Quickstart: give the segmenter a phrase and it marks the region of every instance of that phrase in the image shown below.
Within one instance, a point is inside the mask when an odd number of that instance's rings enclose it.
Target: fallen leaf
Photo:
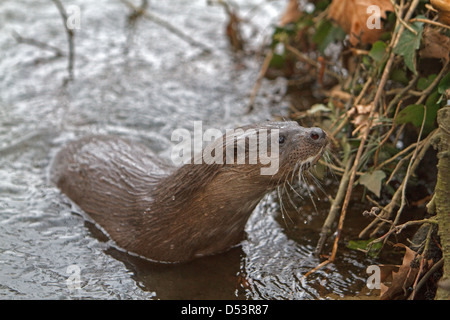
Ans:
[[[428,26],[424,29],[422,40],[423,48],[419,50],[419,55],[423,58],[429,58],[442,59],[448,62],[450,55],[450,38],[447,36],[441,33],[435,29]]]
[[[225,1],[217,2],[223,6],[228,16],[228,22],[226,26],[226,34],[230,43],[230,44],[235,51],[241,51],[244,47],[244,41],[241,34],[241,24],[242,20],[237,14],[235,9]]]
[[[358,105],[355,107],[350,109],[347,113],[349,117],[352,117],[351,123],[353,123],[357,128],[353,130],[352,135],[355,135],[359,131],[360,131],[369,124],[370,120],[369,118],[371,110],[373,109],[373,104],[366,105]],[[371,126],[375,126],[381,124],[381,122],[379,119],[379,112],[374,112]]]
[[[290,0],[284,13],[280,21],[280,25],[283,26],[288,25],[286,24],[297,22],[297,21],[303,13],[299,10],[299,5],[298,0]]]
[[[350,93],[343,91],[341,85],[335,85],[331,90],[327,92],[327,94],[330,98],[334,98],[339,99],[345,101],[349,101],[352,97],[352,95]]]
[[[365,114],[370,113],[373,108],[373,105],[371,104],[367,105],[358,105],[357,104],[356,109],[359,114]]]
[[[370,173],[368,172],[362,175],[359,179],[359,183],[365,186],[369,190],[374,193],[377,197],[380,197],[381,188],[382,184],[382,180],[386,177],[386,175],[383,171],[379,170],[376,170]]]
[[[354,250],[358,250],[366,252],[367,255],[371,257],[376,257],[379,253],[383,245],[382,242],[373,243],[371,242],[375,239],[371,238],[373,239],[361,240],[362,239],[354,240],[349,240],[347,244],[347,248]]]
[[[450,1],[446,0],[430,0],[431,5],[439,12],[439,20],[443,23],[450,25]]]
[[[229,39],[230,43],[234,50],[238,51],[242,50],[244,46],[244,42],[240,31],[240,20],[236,14],[232,11],[229,11],[229,20],[226,29],[226,33]]]
[[[406,298],[406,291],[414,282],[420,268],[412,268],[411,263],[416,257],[417,253],[408,247],[402,244],[397,244],[394,246],[402,247],[406,249],[405,254],[403,258],[402,264],[399,268],[397,272],[392,272],[392,282],[390,286],[385,291],[381,290],[380,295],[381,293],[380,300],[389,300]]]
[[[359,42],[366,43],[372,43],[376,42],[384,31],[381,25],[381,18],[387,18],[386,11],[395,11],[390,0],[333,0],[329,8],[329,18],[335,20],[350,37],[350,43],[355,47]],[[379,17],[377,16],[377,12],[375,11],[368,10],[369,7],[373,8],[372,6],[378,7]],[[373,22],[379,20],[379,25]]]

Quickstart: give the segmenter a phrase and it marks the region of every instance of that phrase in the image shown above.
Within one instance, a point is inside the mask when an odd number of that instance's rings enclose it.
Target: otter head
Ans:
[[[306,128],[302,127],[295,122],[286,122],[282,123],[279,123],[279,135],[278,139],[279,159],[280,159],[278,172],[273,176],[282,179],[287,179],[299,170],[306,169],[317,162],[323,153],[327,144],[327,137],[324,131],[318,127]]]
[[[206,147],[203,154],[213,154],[219,149],[221,154],[219,158],[224,160],[225,165],[222,169],[239,170],[242,179],[248,178],[253,180],[257,175],[259,183],[275,186],[288,179],[292,179],[298,171],[308,167],[320,158],[327,144],[327,138],[325,132],[319,128],[303,128],[296,122],[290,121],[288,122],[265,122],[238,128],[227,132],[223,137]]]

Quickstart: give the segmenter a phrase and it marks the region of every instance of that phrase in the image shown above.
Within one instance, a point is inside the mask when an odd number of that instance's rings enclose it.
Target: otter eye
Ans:
[[[279,144],[283,144],[285,141],[285,136],[279,136]]]
[[[319,138],[319,134],[315,133],[311,133],[310,137],[314,140],[318,140]]]

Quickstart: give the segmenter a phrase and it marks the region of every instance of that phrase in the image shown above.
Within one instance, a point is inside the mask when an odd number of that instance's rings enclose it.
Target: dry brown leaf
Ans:
[[[356,105],[356,109],[359,114],[365,114],[370,113],[374,106],[372,105],[374,104],[370,104],[368,105]]]
[[[280,21],[280,26],[284,26],[290,23],[296,22],[300,17],[302,13],[299,9],[299,5],[298,0],[290,0],[284,13]]]
[[[347,112],[348,116],[352,118],[351,123],[355,124],[355,128],[352,133],[353,137],[357,132],[363,131],[362,130],[369,125],[370,119],[369,120],[370,113],[373,108],[373,104],[366,105],[358,105],[352,108]],[[375,126],[381,124],[380,118],[378,112],[374,112],[373,117],[372,124],[370,125]]]
[[[375,5],[379,7],[380,11],[380,16],[385,19],[386,17],[386,11],[395,11],[390,0],[333,0],[329,8],[329,18],[335,20],[350,37],[350,43],[355,46],[360,42],[365,43],[373,43],[377,41],[383,32],[383,28],[369,28],[367,24],[368,20],[374,15],[371,12],[367,13],[367,8],[370,6]]]
[[[351,99],[352,97],[350,93],[343,91],[341,85],[335,85],[330,91],[326,91],[327,96],[345,101],[347,101]]]
[[[226,33],[231,45],[232,46],[234,50],[238,51],[242,50],[244,46],[244,42],[240,31],[240,24],[241,20],[234,11],[230,10],[227,10],[228,15],[229,19],[228,23],[226,27]]]
[[[430,0],[431,5],[439,12],[439,20],[443,23],[450,25],[450,1],[448,0]]]
[[[382,289],[381,293],[380,300],[389,300],[405,298],[406,296],[406,290],[413,284],[416,277],[419,271],[419,268],[411,268],[411,263],[417,256],[421,257],[417,253],[408,247],[402,244],[397,244],[394,246],[402,247],[406,249],[402,264],[397,272],[392,272],[392,282],[390,286],[384,292]]]
[[[424,30],[422,39],[423,47],[419,52],[420,56],[423,58],[430,58],[443,59],[447,62],[450,57],[450,38],[442,34],[434,28],[427,26]]]

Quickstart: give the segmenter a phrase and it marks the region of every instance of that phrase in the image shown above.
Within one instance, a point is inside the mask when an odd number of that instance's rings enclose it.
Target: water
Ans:
[[[363,265],[357,265],[356,256],[346,255],[342,262],[346,267],[332,265],[303,281],[300,276],[319,263],[312,255],[319,232],[308,223],[297,233],[285,227],[280,219],[277,201],[270,198],[256,210],[247,227],[248,236],[241,246],[226,253],[180,265],[155,264],[130,256],[110,247],[108,242],[91,223],[84,220],[77,210],[47,179],[49,166],[53,156],[66,142],[89,133],[106,133],[124,136],[146,144],[166,159],[170,153],[171,131],[181,127],[192,129],[193,121],[202,120],[204,125],[225,128],[268,119],[282,112],[285,83],[283,79],[264,81],[252,113],[246,113],[249,96],[258,74],[261,60],[257,53],[285,5],[285,1],[238,1],[241,13],[249,13],[250,23],[245,26],[244,37],[252,39],[247,48],[256,52],[247,56],[232,54],[224,33],[227,18],[221,6],[208,6],[204,0],[150,1],[150,11],[211,49],[211,53],[205,53],[200,47],[190,44],[159,25],[146,19],[139,19],[133,27],[127,22],[128,8],[119,1],[68,1],[63,3],[77,5],[81,13],[81,29],[76,31],[74,81],[67,82],[67,57],[55,57],[53,52],[17,42],[12,35],[14,31],[25,37],[48,43],[66,52],[67,41],[58,12],[52,1],[4,1],[0,2],[0,298],[9,299],[201,299],[310,299],[325,298],[331,292],[339,297],[356,292],[364,285]],[[73,274],[67,271],[74,264],[79,270],[79,289],[71,289],[67,282]],[[319,225],[324,219],[323,213],[303,216]]]

